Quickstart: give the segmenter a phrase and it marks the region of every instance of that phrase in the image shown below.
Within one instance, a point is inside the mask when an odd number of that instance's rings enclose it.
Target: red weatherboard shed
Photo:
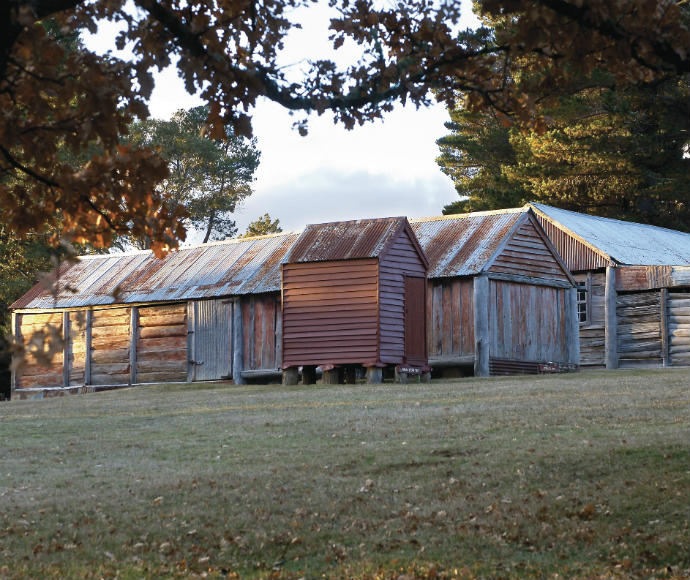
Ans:
[[[426,366],[426,273],[428,262],[406,218],[397,217],[330,223],[307,226],[283,262],[282,271],[283,347],[283,369],[320,366],[326,369],[341,365],[362,365],[372,370],[388,365]],[[372,372],[369,379],[377,379],[377,374]]]

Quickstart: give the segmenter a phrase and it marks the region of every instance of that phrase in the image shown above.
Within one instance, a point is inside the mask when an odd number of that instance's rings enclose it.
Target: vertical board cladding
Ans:
[[[566,309],[566,293],[568,289],[491,280],[489,291],[489,320],[490,352],[492,358],[541,362],[568,363],[567,326],[565,317]]]
[[[280,321],[280,293],[272,293],[243,296],[240,303],[242,318],[243,340],[243,370],[251,371],[256,370],[274,370],[279,368],[281,362],[277,356],[279,336],[277,331]]]
[[[380,363],[399,364],[405,362],[405,276],[426,277],[426,269],[407,232],[403,230],[395,239],[386,254],[380,257],[379,270],[379,307],[380,329]]]
[[[539,214],[537,214],[537,219],[565,264],[570,271],[574,272],[604,268],[608,265],[608,260],[592,249]]]
[[[17,374],[17,388],[48,387],[63,386],[63,312],[38,314],[17,314],[18,339],[25,352],[24,366]]]
[[[690,365],[690,291],[683,292],[669,292],[667,303],[667,314],[669,338],[669,349],[670,361],[672,365]]]
[[[136,375],[138,383],[169,382],[187,381],[187,304],[184,302],[175,304],[143,306],[138,308],[138,325],[136,341],[136,358],[137,370]]]
[[[591,274],[583,273],[574,275],[577,282],[586,284],[588,296],[587,307],[587,321],[580,324],[580,366],[605,366],[605,273],[596,272]]]
[[[86,360],[86,342],[87,312],[83,311],[72,311],[68,313],[69,327],[69,337],[66,349],[69,365],[69,386],[77,386],[86,384],[85,376]]]
[[[430,361],[437,360],[448,360],[472,356],[474,350],[473,278],[451,278],[449,279],[434,279],[428,284],[427,295],[427,348]]]
[[[91,384],[98,385],[128,384],[130,380],[130,328],[131,308],[125,308],[99,309],[92,312],[91,345]]]
[[[488,271],[492,272],[526,276],[551,280],[568,281],[568,276],[556,259],[542,237],[538,232],[531,220],[525,220],[511,237],[507,244],[494,261]]]
[[[343,261],[312,262],[283,265],[283,367],[328,364],[355,364],[378,361],[378,260],[374,258]]]
[[[652,363],[661,364],[662,360],[661,321],[661,300],[659,291],[648,291],[626,294],[618,294],[616,302],[617,330],[617,348],[619,363],[624,366],[633,366],[637,364],[647,364]]]

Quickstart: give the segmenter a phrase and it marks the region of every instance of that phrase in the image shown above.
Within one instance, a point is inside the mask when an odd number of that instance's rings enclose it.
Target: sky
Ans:
[[[372,217],[398,216],[419,217],[440,215],[443,206],[457,199],[457,194],[450,179],[441,172],[435,161],[439,151],[435,141],[447,133],[443,123],[449,119],[445,106],[437,104],[421,109],[398,106],[381,121],[372,122],[348,131],[341,125],[335,125],[328,114],[310,117],[308,135],[302,138],[292,126],[295,117],[274,103],[263,101],[253,110],[253,127],[262,159],[253,185],[254,193],[234,212],[239,231],[243,233],[249,223],[267,212],[274,218],[278,218],[284,231],[299,230],[307,224]],[[282,55],[289,72],[297,74],[308,58],[323,58],[331,52],[327,29],[328,13],[324,7],[311,7],[294,14],[294,20],[302,23],[303,29],[290,34]],[[168,119],[175,110],[203,104],[198,98],[187,93],[173,67],[155,75],[155,86],[149,105],[152,118]],[[84,39],[88,47],[101,52],[112,46],[112,33],[103,27],[96,36]],[[355,56],[354,48],[347,45],[333,56],[341,65]],[[476,24],[468,6],[462,28]],[[186,243],[200,243],[201,237],[191,232]]]

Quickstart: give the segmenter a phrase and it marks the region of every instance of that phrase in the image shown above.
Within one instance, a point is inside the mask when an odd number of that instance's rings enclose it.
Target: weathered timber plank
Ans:
[[[187,302],[181,302],[176,304],[149,306],[145,306],[139,307],[139,314],[141,319],[144,319],[164,315],[178,315],[183,318],[186,316],[187,308]]]
[[[144,352],[148,350],[153,350],[158,348],[169,349],[178,349],[187,350],[187,341],[186,336],[179,335],[181,336],[172,336],[157,338],[139,338],[140,351]]]
[[[103,349],[124,348],[129,348],[129,337],[125,335],[119,335],[121,336],[113,337],[104,336],[102,337],[92,338],[91,344],[92,348],[92,352]]]
[[[634,306],[639,305],[641,306],[653,304],[659,304],[659,295],[657,291],[648,291],[646,292],[627,294],[619,294],[617,297],[617,304],[621,306]]]
[[[141,328],[140,332],[140,336],[142,339],[149,338],[158,338],[178,336],[187,337],[187,325],[178,325],[176,326],[164,326]]]
[[[660,324],[658,320],[658,321],[629,323],[626,321],[620,321],[618,326],[619,330],[618,331],[619,335],[640,333],[656,331],[656,332],[660,332]]]
[[[119,325],[111,327],[92,327],[92,339],[107,338],[112,338],[129,337],[129,324],[124,325]]]
[[[129,361],[125,362],[101,363],[93,363],[92,368],[92,372],[95,374],[124,374],[127,378],[127,383],[129,376]]]
[[[117,349],[95,350],[91,354],[92,365],[98,365],[106,363],[121,362],[123,363],[129,360],[129,348],[121,348]]]
[[[653,358],[657,358],[661,359],[661,348],[651,350],[620,353],[620,359],[631,359],[636,360]]]
[[[139,319],[139,323],[140,327],[170,326],[179,325],[185,325],[185,316],[177,314],[173,315],[149,316],[148,317]]]
[[[186,366],[186,359],[184,360],[156,360],[152,361],[146,360],[140,360],[138,363],[138,369],[140,373],[169,372],[177,372],[186,374],[187,367]]]
[[[139,361],[171,360],[185,361],[186,365],[187,357],[186,349],[162,349],[148,350],[144,351],[140,349],[138,352],[139,357]]]
[[[659,318],[659,311],[660,307],[658,303],[650,306],[645,306],[617,308],[617,313],[620,318],[640,318],[642,317]]]
[[[619,354],[634,352],[640,352],[656,350],[661,351],[661,342],[659,338],[655,340],[647,341],[625,342],[619,342],[618,346]]]

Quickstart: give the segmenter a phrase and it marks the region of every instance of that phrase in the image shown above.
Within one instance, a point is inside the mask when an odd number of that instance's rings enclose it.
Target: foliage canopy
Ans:
[[[454,28],[462,5],[456,0],[401,0],[394,6],[380,8],[373,0],[333,0],[336,15],[330,26],[335,49],[349,39],[361,47],[361,59],[342,70],[326,59],[312,61],[300,79],[288,79],[277,62],[286,34],[299,24],[290,19],[291,9],[311,4],[306,0],[220,0],[216,2],[181,0],[11,0],[0,4],[0,208],[9,227],[18,235],[53,228],[69,239],[106,247],[119,232],[150,239],[157,254],[165,251],[184,238],[183,209],[166,203],[156,185],[168,176],[168,165],[152,150],[120,143],[134,117],[145,118],[153,84],[152,72],[175,62],[189,92],[198,92],[208,106],[207,128],[212,139],[222,139],[229,124],[237,135],[251,135],[250,109],[261,98],[267,98],[293,111],[330,113],[347,127],[381,116],[397,99],[422,105],[430,101],[432,88],[437,99],[452,104],[460,91],[470,111],[490,107],[505,119],[541,123],[533,97],[604,65],[616,83],[650,81],[668,73],[679,74],[690,72],[690,30],[680,15],[681,0],[484,0],[477,5],[485,14],[504,17],[508,23],[499,41],[483,32],[458,36]],[[68,50],[63,41],[84,28],[96,32],[99,20],[117,21],[123,28],[116,46],[132,45],[135,56],[129,61],[100,57],[85,50]],[[78,157],[96,145],[85,165],[77,167],[60,157],[61,148]],[[530,54],[534,75],[513,74],[523,56]],[[49,29],[41,24],[51,17],[57,25]],[[305,118],[298,119],[298,129],[305,131]]]
[[[225,239],[233,236],[238,232],[232,215],[238,204],[252,193],[252,184],[260,155],[255,141],[234,135],[232,128],[227,128],[227,139],[210,139],[204,132],[208,110],[204,107],[198,107],[188,110],[178,110],[169,121],[153,119],[135,122],[130,128],[128,141],[138,147],[144,146],[155,150],[168,164],[169,174],[157,187],[168,205],[181,204],[188,214],[188,224],[204,232],[203,242],[216,239]],[[125,240],[141,248],[147,248],[151,242],[149,238],[137,239],[127,236]]]
[[[615,90],[600,86],[590,86],[559,98],[543,110],[551,119],[548,130],[541,132],[503,125],[490,111],[472,112],[461,109],[450,110],[451,121],[446,125],[452,132],[438,141],[441,151],[438,161],[443,171],[453,179],[461,199],[445,207],[444,213],[453,213],[520,206],[528,201],[537,201],[568,209],[684,230],[690,229],[690,158],[687,153],[690,142],[690,76],[686,75],[649,86]]]

